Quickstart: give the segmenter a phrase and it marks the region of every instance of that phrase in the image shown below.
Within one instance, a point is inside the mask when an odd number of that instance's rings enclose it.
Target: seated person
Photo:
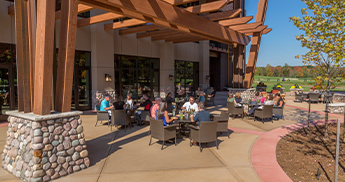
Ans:
[[[201,92],[202,92],[200,87],[199,86],[195,92],[195,95],[198,96],[199,96]]]
[[[250,115],[254,114],[256,108],[261,109],[262,109],[262,104],[261,106],[259,105],[255,105],[255,106],[245,114]],[[265,100],[267,101],[263,104],[266,105],[273,105],[274,104],[273,101],[273,96],[272,95],[268,95],[268,100]]]
[[[144,111],[150,111],[150,110],[152,106],[153,105],[151,100],[149,99],[148,95],[144,94],[143,95],[142,100],[146,100],[144,102],[138,103],[136,105],[141,107],[145,107]],[[138,111],[135,115],[136,120],[138,124],[136,125],[141,125],[141,111]]]
[[[213,87],[211,87],[212,91],[210,95],[207,96],[209,97],[215,97],[216,92],[215,91]]]
[[[267,97],[267,99],[264,104],[265,105],[274,105],[273,98],[273,97],[270,93]]]
[[[242,104],[240,103],[242,100],[240,91],[239,93],[238,91],[235,95],[235,101],[234,99],[235,106],[242,106]]]
[[[255,101],[261,103],[259,104],[264,104],[265,102],[265,98],[262,94],[262,92],[258,92],[257,91],[256,96],[254,100]]]
[[[196,116],[191,115],[191,121],[194,122],[199,122],[197,123],[198,125],[199,126],[200,126],[200,122],[203,121],[210,121],[210,113],[204,110],[204,105],[201,101],[198,105],[199,112],[195,115]]]
[[[201,101],[204,105],[205,102],[205,99],[204,92],[200,91],[199,96],[200,94],[199,101],[200,103]]]
[[[126,97],[124,104],[125,103],[123,107],[125,108],[123,109],[130,109],[131,106],[132,108],[134,104],[134,102],[132,98],[132,93],[128,93],[127,95],[127,99]],[[129,108],[127,108],[128,106]]]
[[[122,96],[118,96],[120,97],[117,97],[116,102],[113,103],[115,110],[120,110],[124,109],[124,102],[122,100]]]
[[[231,93],[229,93],[228,96],[227,102],[234,103],[234,104],[236,107],[234,95]]]
[[[274,104],[275,107],[283,107],[285,105],[284,101],[280,95],[280,93],[276,93],[275,96],[276,102]]]
[[[169,113],[173,113],[172,112],[174,108],[173,107],[173,103],[172,105],[173,101],[172,94],[170,91],[167,95],[166,100],[167,106],[167,110]]]
[[[155,99],[155,103],[151,108],[150,113],[150,117],[152,117],[156,119],[157,119],[157,117],[156,113],[159,108],[161,102],[161,98],[160,97],[156,97]]]
[[[111,109],[114,109],[114,106],[111,106],[109,105],[110,95],[106,95],[104,99],[101,103],[100,107],[100,111],[108,111],[109,119],[111,119]]]
[[[181,108],[182,110],[186,110],[189,111],[190,109],[194,109],[195,111],[199,111],[198,109],[198,105],[193,101],[195,101],[194,97],[190,97],[189,100],[189,102],[186,102]]]
[[[167,103],[163,102],[161,102],[159,106],[159,108],[156,112],[157,116],[157,119],[162,119],[163,121],[163,125],[165,126],[170,125],[173,121],[178,119],[177,117],[173,117],[169,118],[168,113],[167,109],[166,111],[167,105]]]

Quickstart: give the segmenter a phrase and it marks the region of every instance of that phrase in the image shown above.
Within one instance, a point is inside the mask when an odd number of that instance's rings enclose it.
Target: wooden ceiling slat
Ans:
[[[249,33],[253,33],[260,32],[267,28],[267,25],[262,25],[264,26],[260,26],[254,29],[246,30],[238,31],[241,33],[245,34]]]
[[[254,29],[260,26],[261,25],[263,24],[261,23],[252,23],[248,24],[245,24],[233,26],[228,27],[230,28],[237,31],[243,30]]]
[[[90,25],[103,22],[120,18],[124,17],[125,16],[121,15],[113,13],[109,12],[111,13],[106,13],[99,15],[83,19],[77,21],[77,27],[81,27]]]
[[[147,25],[136,27],[125,29],[123,29],[119,31],[119,35],[125,35],[130,34],[143,32],[157,30],[162,28],[164,27],[157,25],[153,24],[151,25]]]
[[[188,3],[199,1],[200,0],[163,0],[163,1],[168,3],[172,5],[176,5],[174,6]]]
[[[78,4],[78,13],[82,13],[95,9],[91,6],[90,6],[82,4]],[[55,16],[55,20],[57,20],[61,18],[61,10],[57,11],[56,10]]]
[[[147,22],[144,21],[135,19],[132,19],[128,20],[117,22],[110,24],[108,24],[104,25],[104,29],[105,31],[117,29],[122,28],[144,24]]]
[[[228,28],[220,25],[216,23],[197,15],[194,15],[185,10],[175,6],[169,4],[160,0],[80,0],[80,4],[81,3],[100,9],[107,11],[125,15],[125,16],[138,19],[147,21],[147,22],[159,25],[182,32],[189,33],[196,36],[202,37],[207,39],[229,44],[236,43],[243,45],[247,45],[250,41],[250,37],[246,36]],[[181,26],[184,29],[180,29]]]
[[[165,30],[153,31],[142,33],[138,33],[136,37],[138,38],[142,38],[156,36],[169,35],[173,33],[174,33],[178,32],[176,30],[168,29],[163,29]]]
[[[237,10],[233,10],[221,12],[213,13],[205,15],[202,15],[202,17],[206,18],[212,21],[216,21],[221,20],[233,18],[239,15],[242,11],[242,9],[235,9]]]
[[[220,25],[225,26],[232,26],[236,25],[245,24],[252,20],[253,18],[253,16],[248,16],[246,17],[237,18],[226,20],[222,20],[218,22]]]
[[[267,34],[272,31],[272,28],[266,28],[268,29],[264,29],[262,32],[262,34]],[[251,36],[254,34],[252,33],[246,33],[247,36]]]
[[[229,3],[227,0],[217,0],[219,1],[215,1],[199,5],[195,6],[191,6],[187,8],[185,8],[185,10],[190,12],[194,14],[199,14],[204,13],[217,11],[224,7],[225,5]]]

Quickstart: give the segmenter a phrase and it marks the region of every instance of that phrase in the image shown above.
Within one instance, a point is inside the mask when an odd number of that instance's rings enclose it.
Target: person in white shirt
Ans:
[[[198,106],[195,102],[195,101],[194,97],[190,97],[189,100],[189,102],[187,102],[183,105],[181,109],[189,111],[190,109],[194,109],[195,111],[199,111]]]

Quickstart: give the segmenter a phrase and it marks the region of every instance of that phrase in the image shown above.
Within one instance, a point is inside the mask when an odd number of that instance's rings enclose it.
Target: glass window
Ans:
[[[9,44],[1,44],[0,42],[0,63],[10,63],[11,61],[12,56],[11,49],[11,45]]]
[[[80,51],[76,51],[75,54],[75,62],[76,66],[90,66],[91,62],[91,53],[89,52]]]
[[[121,56],[122,69],[123,68],[136,68],[136,57],[130,56]]]
[[[138,69],[150,69],[150,60],[151,59],[147,58],[138,57]]]
[[[151,62],[152,68],[155,69],[160,69],[159,59],[152,59]]]
[[[175,95],[179,97],[183,97],[187,95],[193,95],[193,94],[195,90],[199,85],[199,64],[198,62],[194,62],[180,61],[176,60],[175,63]]]

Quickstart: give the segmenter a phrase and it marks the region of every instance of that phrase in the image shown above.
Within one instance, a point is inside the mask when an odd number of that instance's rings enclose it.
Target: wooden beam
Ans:
[[[268,0],[259,0],[257,13],[256,18],[256,22],[262,22],[264,25],[266,13],[268,4]]]
[[[60,36],[58,57],[57,80],[56,85],[55,106],[55,110],[59,112],[67,112],[71,111],[72,91],[73,79],[75,52],[76,38],[77,26],[78,4],[78,0],[62,0],[61,5],[62,3],[61,11],[62,13],[60,29]]]
[[[116,29],[123,28],[131,26],[141,25],[147,23],[144,21],[135,19],[131,19],[129,20],[121,21],[110,24],[108,24],[104,25],[104,29],[105,31],[112,30]]]
[[[177,32],[176,33],[172,33],[168,35],[164,35],[154,36],[151,37],[151,41],[155,41],[164,40],[168,38],[170,38],[182,36],[191,36],[191,35],[183,33]]]
[[[263,36],[265,34],[267,34],[272,31],[272,28],[267,28],[263,30],[262,32]],[[251,36],[254,34],[252,33],[246,33],[247,36]]]
[[[201,16],[212,21],[216,21],[221,20],[233,18],[239,16],[242,11],[242,9],[237,9],[235,10],[226,11],[222,12],[218,12],[205,15],[203,15]]]
[[[249,30],[254,29],[260,26],[261,25],[263,24],[261,22],[257,22],[255,23],[245,24],[232,26],[228,27],[230,28],[237,31],[238,31],[246,30],[251,29]]]
[[[8,15],[14,15],[15,14],[15,10],[14,5],[10,5],[9,7],[8,5]]]
[[[238,31],[244,34],[249,33],[261,32],[260,33],[265,29],[267,28],[267,25],[263,25],[265,26],[260,26],[254,29],[244,30],[243,30]]]
[[[255,32],[253,35],[248,61],[248,63],[246,69],[246,73],[244,83],[244,88],[251,88],[252,86],[254,75],[255,70],[258,56],[261,40],[261,33],[259,32]]]
[[[18,81],[17,79],[18,99],[18,111],[23,111],[26,113],[31,112],[31,98],[30,75],[30,64],[29,43],[28,8],[28,1],[15,0],[15,17],[16,23],[15,21],[16,31],[16,43],[17,65],[17,75]]]
[[[162,0],[172,5],[176,5],[174,6],[188,3],[199,1],[200,0]]]
[[[95,9],[92,7],[87,5],[81,4],[79,4],[78,7],[78,14],[81,13],[82,13]],[[56,10],[55,19],[56,20],[57,20],[61,18],[61,10],[57,11]]]
[[[29,40],[29,53],[30,73],[30,89],[31,97],[30,95],[31,101],[31,109],[34,108],[34,86],[35,76],[34,72],[35,64],[35,58],[36,38],[36,7],[37,9],[36,5],[35,0],[28,0],[28,20]]]
[[[49,0],[38,0],[37,3],[37,31],[36,42],[35,72],[34,99],[34,104],[33,113],[40,115],[50,114],[51,108],[52,79],[52,75],[53,57],[53,49],[55,17],[55,1]]]
[[[189,33],[196,36],[202,37],[208,40],[214,40],[220,42],[229,44],[236,43],[246,45],[250,42],[250,38],[228,28],[222,26],[215,22],[212,22],[209,20],[197,15],[194,15],[187,11],[178,7],[173,6],[167,3],[160,0],[79,0],[84,4],[103,10],[125,15],[126,16],[142,20],[169,28],[177,30],[181,32]]]
[[[199,5],[195,6],[191,6],[187,8],[185,8],[185,10],[190,12],[194,14],[199,14],[204,13],[217,11],[224,7],[225,5],[229,3],[227,0],[217,0],[219,1],[215,1]]]
[[[236,25],[245,24],[252,20],[253,18],[253,16],[248,16],[246,17],[237,18],[226,20],[222,20],[218,22],[220,25],[225,26],[232,26]]]
[[[156,30],[164,28],[161,26],[152,24],[150,25],[146,25],[130,28],[126,29],[122,29],[119,31],[119,35],[125,35],[130,34],[143,32]]]
[[[113,13],[105,13],[103,14],[87,18],[79,20],[78,19],[77,26],[77,27],[81,27],[90,25],[103,22],[120,18],[124,17],[125,16]]]
[[[167,29],[163,29],[163,30],[156,31],[152,31],[143,33],[138,33],[136,37],[139,39],[140,38],[150,37],[155,36],[166,36],[171,34],[176,33],[176,30]]]

